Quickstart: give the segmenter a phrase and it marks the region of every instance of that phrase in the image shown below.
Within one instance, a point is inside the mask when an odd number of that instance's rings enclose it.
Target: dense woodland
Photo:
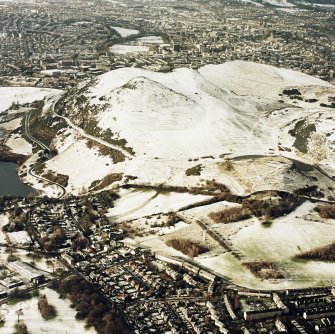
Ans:
[[[243,265],[249,269],[256,277],[263,279],[279,279],[283,278],[283,276],[279,271],[277,267],[274,263],[267,261],[256,261],[254,262],[244,262]]]
[[[326,261],[335,261],[335,243],[333,243],[328,245],[311,250],[297,255],[296,258],[299,259],[311,260]]]
[[[286,193],[278,193],[275,198],[270,197],[270,198],[266,200],[262,199],[247,199],[243,201],[243,206],[248,208],[256,217],[264,217],[270,219],[277,218],[290,213],[293,211],[306,200],[301,197]]]
[[[209,250],[208,248],[204,246],[187,239],[171,239],[166,241],[166,244],[171,247],[172,247],[177,250],[190,257],[196,257],[201,254],[208,252]]]
[[[239,207],[234,207],[228,208],[222,211],[210,213],[208,216],[216,223],[228,223],[235,222],[251,218],[252,216],[252,212],[248,209],[250,208],[243,207],[237,206]]]
[[[335,219],[335,204],[327,204],[323,205],[319,205],[314,209],[319,213],[320,217],[327,219]]]
[[[56,288],[63,296],[67,296],[73,304],[73,306],[77,312],[76,318],[81,319],[86,319],[87,325],[92,326],[96,329],[99,334],[128,334],[132,333],[128,329],[122,317],[115,308],[108,306],[104,297],[100,294],[85,280],[76,276],[70,276],[63,279]]]
[[[38,303],[38,309],[39,309],[41,314],[44,319],[49,319],[54,318],[57,314],[55,307],[49,303],[47,298],[46,295],[42,294],[39,296]]]

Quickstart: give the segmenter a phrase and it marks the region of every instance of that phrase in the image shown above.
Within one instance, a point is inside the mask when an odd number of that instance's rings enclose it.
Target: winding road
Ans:
[[[35,138],[31,135],[29,126],[30,122],[31,112],[30,110],[26,115],[24,124],[26,136],[33,142],[37,145],[41,147],[44,150],[48,150],[49,152],[49,147],[48,147],[43,143]]]
[[[30,141],[34,143],[38,146],[43,150],[51,151],[50,150],[50,148],[40,141],[32,136],[30,132],[30,123],[31,111],[29,111],[26,115],[25,119],[24,120],[24,125],[25,133],[27,137]],[[29,167],[28,174],[29,174],[37,179],[48,183],[52,185],[54,185],[60,189],[60,192],[58,196],[59,199],[65,196],[66,192],[66,191],[65,187],[61,185],[46,178],[40,176],[36,174],[33,170],[41,165],[44,162],[37,164],[30,168]]]
[[[130,159],[131,159],[135,156],[134,155],[129,153],[129,152],[120,146],[112,144],[108,142],[94,136],[88,134],[81,128],[73,123],[66,117],[58,114],[55,110],[55,106],[58,101],[57,99],[52,105],[51,108],[52,113],[57,117],[61,118],[66,121],[67,124],[72,128],[78,132],[82,136],[88,139],[90,139],[100,144],[110,148],[116,150],[120,151],[125,156]]]

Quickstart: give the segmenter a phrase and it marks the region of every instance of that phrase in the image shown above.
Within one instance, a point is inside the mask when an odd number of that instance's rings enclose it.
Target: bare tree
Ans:
[[[16,312],[18,319],[17,321],[19,322],[20,320],[20,316],[24,316],[22,315],[24,314],[22,308],[21,308],[16,311]]]

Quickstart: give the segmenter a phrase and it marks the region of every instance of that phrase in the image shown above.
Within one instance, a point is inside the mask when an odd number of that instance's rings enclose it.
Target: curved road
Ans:
[[[33,137],[30,133],[29,124],[31,115],[31,111],[29,111],[26,116],[25,119],[25,124],[24,124],[26,136],[33,142],[42,148],[42,149],[50,151],[49,150],[49,149],[45,144]]]
[[[26,116],[25,118],[24,125],[26,135],[29,140],[34,143],[38,146],[42,148],[44,150],[50,151],[50,148],[43,143],[32,136],[30,132],[29,124],[31,115],[31,111],[29,111]],[[62,198],[66,193],[66,188],[61,185],[46,178],[39,176],[33,172],[34,169],[42,164],[42,163],[35,165],[28,170],[28,173],[35,178],[53,185],[57,186],[61,191],[58,197],[58,198]]]
[[[86,133],[83,129],[76,125],[71,122],[67,117],[57,114],[55,110],[55,104],[59,101],[57,100],[51,105],[51,110],[55,116],[61,118],[66,121],[66,122],[69,126],[75,130],[80,133],[80,135],[84,137],[92,140],[100,144],[115,150],[117,150],[124,154],[127,158],[131,159],[135,156],[134,155],[129,153],[128,151],[121,147],[117,145],[112,144],[99,138],[93,136]]]

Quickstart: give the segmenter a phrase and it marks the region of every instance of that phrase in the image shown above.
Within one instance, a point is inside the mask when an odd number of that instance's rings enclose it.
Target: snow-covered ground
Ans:
[[[292,71],[259,64],[240,62],[232,62],[221,65],[211,65],[201,68],[199,72],[189,69],[179,69],[171,73],[156,73],[140,69],[128,68],[110,72],[99,77],[97,84],[90,89],[91,103],[99,105],[101,95],[107,100],[110,106],[100,113],[97,118],[99,127],[118,132],[120,137],[126,139],[135,152],[137,157],[175,159],[180,157],[189,158],[210,155],[216,156],[229,152],[245,152],[246,154],[267,153],[271,150],[278,150],[278,128],[274,128],[265,115],[276,109],[284,108],[285,104],[278,103],[280,93],[285,87],[297,85],[316,85],[333,88],[329,83]],[[239,96],[229,93],[231,89],[239,95],[253,95],[260,98]]]
[[[196,258],[195,261],[202,265],[211,269],[218,274],[226,277],[230,280],[235,284],[240,285],[246,287],[250,287],[264,289],[267,287],[267,282],[263,282],[257,278],[247,269],[233,256],[229,253],[222,253],[224,254],[210,255],[203,255]],[[277,286],[272,288],[278,288]]]
[[[305,219],[305,215],[309,214],[315,206],[315,204],[307,201],[293,212],[288,215],[274,220],[271,227],[265,228],[262,224],[256,223],[240,231],[237,235],[232,238],[234,245],[248,258],[262,258],[267,260],[270,256],[274,261],[284,261],[297,254],[332,242],[334,241],[335,221],[327,220],[322,220],[318,221]]]
[[[20,126],[22,121],[22,117],[18,117],[8,122],[1,124],[1,128],[5,129],[6,130],[11,131],[16,129]]]
[[[186,257],[182,252],[178,251],[173,248],[168,246],[162,239],[154,236],[149,236],[139,239],[141,240],[137,240],[139,246],[143,247],[147,247],[151,249],[153,251],[157,253],[163,253],[172,256]]]
[[[181,212],[177,214],[186,220],[184,221],[193,222],[196,220],[199,220],[207,224],[213,224],[213,221],[208,217],[209,213],[222,211],[232,207],[240,207],[240,204],[232,203],[233,202],[221,201],[223,202],[213,203],[215,204],[206,205],[194,208]],[[227,226],[232,226],[232,224],[221,224]],[[225,233],[225,237],[228,236]]]
[[[45,257],[39,257],[33,256],[33,253],[29,254],[27,251],[19,249],[13,250],[8,250],[8,249],[4,247],[0,247],[0,264],[6,263],[9,255],[11,254],[18,258],[21,261],[29,263],[38,269],[42,270],[51,274],[53,270],[53,269],[62,268],[62,264],[55,259],[52,259],[53,266]],[[0,221],[1,219],[2,215],[1,217],[0,215]]]
[[[26,231],[17,231],[19,232],[15,232],[7,233],[8,238],[10,243],[14,245],[23,245],[31,243],[31,239],[29,235]]]
[[[185,193],[159,193],[155,191],[149,191],[135,190],[131,191],[127,190],[123,190],[118,194],[121,196],[119,200],[115,201],[114,207],[109,210],[108,216],[117,221],[123,221],[135,219],[159,213],[167,213],[171,211],[176,211],[183,207],[203,200],[210,197],[199,195],[192,195]]]
[[[26,155],[30,155],[32,152],[32,145],[19,135],[13,135],[6,141],[5,145],[12,149],[12,151],[18,154]]]
[[[268,3],[269,4],[277,7],[281,7],[288,8],[295,7],[295,5],[285,0],[277,1],[279,0],[264,0],[264,3]]]
[[[172,228],[152,227],[161,224],[164,220],[164,216],[160,215],[151,217],[147,219],[139,219],[127,224],[140,231],[143,236],[134,237],[134,241],[140,245],[151,248],[155,252],[161,252],[173,256],[186,256],[166,245],[165,240],[172,238],[186,238],[207,246],[210,251],[195,258],[196,262],[213,270],[238,285],[251,288],[262,289],[275,289],[298,288],[312,286],[334,285],[335,281],[335,263],[315,261],[297,261],[293,257],[302,252],[334,242],[335,220],[324,220],[314,210],[316,204],[307,201],[290,214],[274,220],[271,226],[265,227],[255,218],[239,222],[227,224],[216,224],[208,218],[208,214],[238,204],[223,202],[192,209],[178,213],[182,221]],[[278,280],[262,280],[254,276],[242,263],[256,260],[273,261],[285,278]],[[235,252],[241,256],[241,261],[224,249],[196,224],[194,220],[201,220],[211,229],[222,236]]]
[[[303,86],[314,86],[331,87],[332,85],[327,82],[293,70],[249,62],[239,61],[234,61],[232,62],[228,62],[221,65],[208,65],[199,69],[199,72],[218,87],[228,89],[239,95],[244,95],[261,96],[267,98],[278,98],[278,92],[286,87]]]
[[[95,334],[96,332],[94,328],[85,328],[85,321],[75,319],[76,311],[70,307],[70,301],[65,299],[60,299],[58,293],[48,288],[45,288],[39,292],[46,295],[49,303],[55,307],[57,312],[56,318],[49,320],[44,320],[41,315],[38,309],[38,298],[36,297],[30,299],[13,305],[7,305],[2,307],[5,318],[4,326],[1,327],[1,334],[12,334],[14,331],[14,327],[17,322],[17,318],[16,311],[21,308],[24,314],[20,318],[26,325],[29,333],[36,334]]]
[[[22,87],[0,87],[0,113],[4,111],[9,108],[12,104],[17,102],[21,104],[34,102],[35,101],[44,99],[44,97],[49,97],[53,95],[60,93],[58,90],[42,88]]]
[[[241,194],[253,190],[265,189],[282,184],[285,188],[289,183],[281,183],[287,171],[278,164],[271,164],[248,166],[250,175],[228,173],[218,167],[222,161],[221,155],[283,155],[292,158],[300,157],[311,163],[316,161],[315,153],[322,151],[316,149],[320,142],[325,148],[321,150],[327,153],[322,165],[332,168],[334,161],[332,153],[335,147],[325,150],[333,139],[334,119],[329,108],[320,108],[319,103],[327,103],[329,96],[335,92],[333,86],[319,79],[293,71],[260,64],[238,61],[217,65],[208,65],[196,71],[189,69],[179,69],[169,73],[158,73],[136,68],[126,68],[113,71],[100,76],[94,84],[89,86],[87,96],[91,104],[101,107],[101,112],[93,115],[80,115],[74,105],[68,117],[74,122],[82,117],[93,116],[102,130],[111,130],[117,138],[125,139],[135,153],[134,157],[120,163],[107,165],[108,157],[95,157],[96,151],[84,148],[83,143],[76,144],[80,137],[69,133],[61,135],[62,140],[57,139],[53,142],[61,154],[48,163],[48,168],[57,172],[70,175],[70,185],[67,190],[78,192],[80,188],[89,186],[91,182],[110,173],[121,173],[137,177],[134,183],[148,183],[154,185],[164,183],[173,185],[196,186],[204,180],[214,179],[228,186],[233,193]],[[317,138],[311,138],[311,149],[306,156],[301,154],[293,147],[295,138],[288,133],[300,119],[305,118],[316,125],[319,133],[327,139],[323,143]],[[293,101],[286,96],[282,96],[283,89],[297,87],[305,99],[317,98],[319,102]],[[200,176],[186,176],[184,171],[199,164],[203,167]],[[79,168],[72,166],[79,158],[82,163]],[[94,176],[90,177],[86,172],[94,168]],[[272,170],[276,175],[270,185]],[[305,178],[299,177],[299,184],[305,182]],[[52,105],[52,98],[46,101]]]
[[[112,30],[113,29],[121,35],[121,37],[127,37],[132,35],[136,35],[140,32],[138,30],[132,29],[128,29],[120,27],[111,26]]]
[[[330,173],[335,174],[335,133],[333,129],[335,128],[335,119],[333,116],[333,109],[329,108],[319,108],[314,106],[308,110],[304,109],[295,109],[294,113],[290,109],[283,111],[279,111],[269,116],[272,123],[282,129],[279,135],[279,140],[282,146],[293,150],[290,153],[294,153],[312,162],[327,168],[333,169]],[[299,152],[293,147],[295,139],[289,132],[293,129],[298,122],[303,120],[308,124],[312,124],[316,127],[316,132],[312,134],[308,140],[308,151],[306,155]],[[321,103],[325,96],[323,95],[316,94]]]
[[[103,129],[117,129],[121,138],[125,138],[138,156],[166,158],[193,157],[208,155],[217,155],[230,150],[266,151],[275,145],[268,125],[264,122],[257,122],[263,113],[259,108],[258,103],[233,96],[216,88],[195,71],[187,69],[180,69],[168,74],[151,72],[139,69],[122,69],[101,76],[97,85],[91,89],[94,103],[103,94],[111,106],[98,115],[99,126]]]
[[[69,190],[76,191],[82,190],[89,187],[93,181],[101,179],[111,172],[113,163],[112,159],[105,156],[101,156],[98,150],[93,148],[89,149],[86,144],[86,140],[80,140],[75,142],[59,155],[50,160],[46,164],[46,168],[61,174],[69,175],[69,184],[68,186]]]
[[[322,7],[328,9],[335,9],[335,4],[321,4],[315,3],[313,4],[312,5],[312,6],[317,7]]]
[[[313,211],[315,204],[310,202],[306,202],[289,215],[274,220],[270,227],[265,227],[257,221],[249,226],[244,228],[230,238],[234,248],[242,255],[244,261],[265,260],[274,261],[286,279],[277,287],[313,286],[329,284],[334,284],[335,280],[335,263],[325,263],[317,261],[297,261],[292,258],[302,252],[326,245],[334,242],[335,220],[323,220],[309,219],[308,217]]]
[[[306,202],[289,215],[274,220],[270,227],[265,227],[256,219],[251,219],[247,221],[220,225],[212,223],[213,229],[229,240],[234,250],[242,256],[241,261],[238,260],[229,253],[216,252],[216,251],[204,254],[195,259],[199,263],[210,268],[220,274],[227,277],[233,282],[242,286],[259,289],[279,289],[314,286],[331,285],[335,283],[335,263],[327,263],[316,261],[297,261],[292,258],[301,252],[334,242],[335,221],[321,219],[313,210],[316,204]],[[254,276],[243,266],[241,262],[255,261],[262,260],[274,261],[286,279],[274,281],[262,281]],[[207,213],[221,210],[219,203],[202,208],[192,209],[180,214],[188,220],[197,218],[209,223]],[[184,234],[181,230],[179,234]]]

